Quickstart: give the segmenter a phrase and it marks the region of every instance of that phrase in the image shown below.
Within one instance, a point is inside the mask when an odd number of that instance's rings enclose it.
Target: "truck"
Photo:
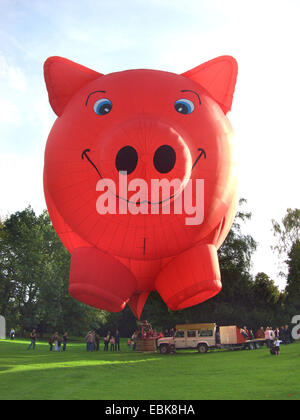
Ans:
[[[182,324],[176,325],[175,333],[173,337],[163,337],[158,340],[157,347],[161,354],[173,353],[181,349],[196,349],[201,354],[207,353],[208,350],[223,349],[235,350],[248,349],[252,350],[257,349],[262,346],[265,340],[259,339],[247,340],[241,333],[238,327],[234,326],[222,326],[218,328],[215,323],[209,323],[205,324]]]

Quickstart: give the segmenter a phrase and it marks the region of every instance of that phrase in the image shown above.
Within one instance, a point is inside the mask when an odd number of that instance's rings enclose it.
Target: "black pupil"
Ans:
[[[103,106],[102,104],[99,110],[99,113],[102,115],[106,114],[110,112],[112,108],[112,104],[108,103],[104,103]]]
[[[175,107],[176,111],[183,114],[187,114],[188,112],[188,108],[184,103],[180,102],[175,105]]]
[[[153,161],[154,165],[158,172],[163,173],[167,173],[171,171],[174,167],[176,162],[176,155],[175,151],[172,147],[167,145],[163,145],[156,150]]]
[[[116,167],[119,172],[127,172],[127,174],[131,174],[135,169],[137,165],[138,160],[138,156],[136,151],[133,147],[129,146],[126,146],[119,150],[117,154],[115,163]]]

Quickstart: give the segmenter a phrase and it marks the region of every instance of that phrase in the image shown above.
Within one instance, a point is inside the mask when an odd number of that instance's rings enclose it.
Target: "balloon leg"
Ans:
[[[121,263],[111,256],[93,247],[84,247],[73,250],[71,258],[70,276],[69,293],[78,300],[84,303],[94,307],[112,312],[117,312],[122,311],[136,289],[136,280],[133,274]]]
[[[162,269],[157,278],[155,284],[156,289],[159,293],[167,305],[172,310],[178,310],[193,306],[209,299],[219,293],[222,288],[219,266],[216,247],[213,245],[197,245],[176,257],[167,265]]]

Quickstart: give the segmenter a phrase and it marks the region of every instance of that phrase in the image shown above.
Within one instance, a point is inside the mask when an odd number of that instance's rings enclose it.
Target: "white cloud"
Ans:
[[[32,102],[32,110],[33,108],[32,117],[33,122],[39,125],[40,138],[45,141],[47,138],[54,122],[56,118],[56,116],[52,110],[48,101],[46,90],[44,86],[44,92],[40,96],[40,98],[35,98]]]
[[[9,154],[0,154],[0,216],[2,217],[6,216],[8,212],[13,213],[13,212],[22,210],[30,204],[38,214],[46,207],[44,199],[43,188],[43,156],[21,156],[15,153]]]
[[[27,92],[28,90],[28,84],[24,73],[20,68],[15,66],[9,65],[7,61],[1,52],[0,53],[0,77],[3,81],[8,83],[8,84],[11,88],[16,89],[23,92]]]
[[[20,68],[18,68],[10,66],[9,69],[9,78],[10,86],[15,89],[19,90],[23,92],[27,92],[28,88],[28,85],[25,78],[24,74]]]
[[[20,110],[16,104],[9,100],[4,99],[0,99],[0,121],[12,124],[18,124],[21,120],[21,114]]]

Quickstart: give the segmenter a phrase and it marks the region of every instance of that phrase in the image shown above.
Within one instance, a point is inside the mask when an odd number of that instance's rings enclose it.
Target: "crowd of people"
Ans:
[[[110,331],[109,330],[103,338],[104,347],[103,350],[106,351],[120,351],[120,334],[118,329],[117,329],[114,334]],[[86,346],[86,350],[90,352],[97,351],[101,350],[100,349],[100,336],[94,329],[93,331],[89,331],[85,338]]]
[[[280,354],[280,344],[289,344],[293,342],[290,330],[288,325],[287,325],[273,329],[272,327],[262,327],[254,333],[253,330],[246,327],[240,328],[240,332],[246,340],[260,339],[265,340],[267,346],[270,350],[274,350],[275,354]],[[135,331],[127,343],[129,349],[135,350],[137,339],[149,339],[154,338],[156,341],[163,337],[173,337],[176,331],[174,328],[166,329],[164,333],[153,330],[150,324],[146,323],[142,323],[139,329]],[[109,330],[103,337],[103,351],[120,351],[120,333],[118,329],[113,333]],[[69,338],[67,331],[61,337],[57,331],[50,337],[49,341],[50,351],[53,351],[53,347],[55,352],[66,351]],[[85,337],[86,349],[89,352],[100,351],[100,345],[101,337],[96,330],[90,330]],[[28,347],[28,350],[36,348],[37,332],[34,328],[30,334],[30,343]],[[15,332],[13,328],[10,333],[10,338],[15,339]],[[218,331],[217,329],[216,340],[218,340]]]
[[[279,339],[284,344],[289,344],[292,342],[292,338],[290,330],[288,325],[285,326],[274,328],[270,327],[261,327],[254,335],[253,330],[249,329],[245,326],[240,331],[244,338],[248,340],[255,339],[264,339],[268,347],[270,348],[275,339]]]
[[[270,353],[274,355],[280,355],[280,345],[283,344],[287,345],[292,343],[292,338],[290,330],[288,325],[283,326],[275,328],[269,327],[262,327],[254,334],[252,330],[248,330],[246,326],[240,329],[240,331],[244,338],[248,340],[257,339],[265,340],[266,346],[270,349]]]
[[[61,338],[58,332],[56,332],[50,337],[48,342],[50,347],[50,351],[53,351],[53,345],[54,347],[54,351],[58,352],[62,351],[66,351],[67,345],[68,340],[69,340],[68,334],[66,331]],[[33,329],[29,336],[30,340],[30,343],[27,349],[28,350],[33,349],[31,350],[35,350],[37,338],[37,333],[35,329]],[[13,339],[15,338],[10,338]]]
[[[60,337],[58,332],[54,332],[56,333],[49,339],[50,351],[53,351],[53,345],[54,347],[54,351],[59,352],[61,351],[61,345],[63,345],[62,350],[62,351],[66,351],[67,343],[69,339],[68,334],[67,332],[64,333],[62,337]]]

